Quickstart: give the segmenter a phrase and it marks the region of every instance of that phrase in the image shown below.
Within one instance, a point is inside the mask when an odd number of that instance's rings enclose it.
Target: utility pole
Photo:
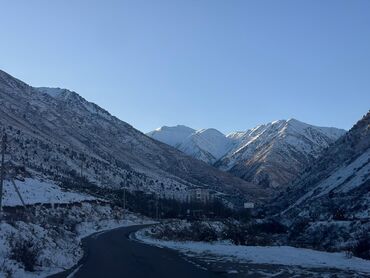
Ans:
[[[160,219],[159,218],[159,214],[158,201],[158,194],[156,197],[156,220]]]
[[[27,209],[26,204],[23,199],[19,190],[14,180],[15,179],[11,179],[11,181],[16,192],[24,208]]]
[[[126,206],[126,189],[124,186],[123,191],[123,209],[125,212]]]
[[[7,138],[5,132],[2,138],[1,155],[1,161],[0,180],[0,220],[2,220],[2,208],[3,190],[3,185],[5,173],[5,169],[4,160],[6,148]]]

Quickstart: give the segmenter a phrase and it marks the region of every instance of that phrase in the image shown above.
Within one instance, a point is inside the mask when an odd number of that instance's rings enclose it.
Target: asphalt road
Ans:
[[[157,278],[192,278],[219,277],[224,275],[218,274],[204,270],[185,260],[180,254],[175,251],[164,248],[160,248],[148,245],[135,241],[129,239],[129,235],[145,226],[133,226],[131,227],[121,228],[98,234],[89,237],[83,240],[85,255],[80,264],[73,272],[73,277],[78,278],[126,278],[139,278],[144,277]],[[52,276],[53,278],[66,277],[72,272],[68,271]]]
[[[340,271],[336,269],[316,269],[302,268],[298,266],[285,266],[247,263],[245,264],[219,261],[216,257],[214,264],[210,260],[211,258],[200,260],[193,258],[193,263],[183,257],[176,251],[164,248],[155,247],[129,239],[130,234],[146,226],[142,225],[116,229],[90,236],[82,240],[85,256],[75,268],[49,277],[50,278],[117,278],[184,278],[233,277],[237,278],[246,277],[256,278],[269,277],[289,278],[294,276],[297,277],[336,277],[340,278],[355,277],[367,277],[355,272],[349,271]],[[203,270],[205,266],[212,271]],[[203,268],[196,266],[194,261]],[[237,273],[229,272],[236,269]]]

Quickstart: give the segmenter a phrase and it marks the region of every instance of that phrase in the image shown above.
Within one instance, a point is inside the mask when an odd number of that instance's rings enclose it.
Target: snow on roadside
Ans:
[[[100,205],[83,202],[81,204],[66,208],[61,207],[54,209],[37,208],[37,213],[36,223],[26,223],[22,221],[18,221],[9,223],[4,222],[0,222],[0,277],[6,277],[7,273],[11,273],[10,277],[19,278],[25,278],[44,277],[72,268],[83,257],[83,251],[81,247],[81,239],[95,233],[106,231],[116,228],[137,225],[154,223],[151,220],[140,215],[125,211],[118,207],[112,207],[108,204]],[[12,258],[12,242],[32,242],[37,249],[41,249],[37,259],[37,264],[34,272],[26,272],[23,264]]]
[[[97,223],[92,221],[90,222],[85,221],[79,224],[77,228],[78,234],[78,239],[84,238],[95,233],[103,232],[118,228],[131,226],[138,225],[153,224],[157,222],[151,220],[147,218],[143,218],[135,214],[131,213],[127,213],[124,217],[124,219],[105,219],[101,220]]]
[[[0,260],[1,264],[0,269],[0,277],[7,277],[6,274],[16,278],[30,278],[44,276],[58,272],[70,267],[82,257],[82,250],[79,245],[79,241],[71,237],[71,234],[67,232],[64,235],[58,233],[62,231],[52,231],[35,224],[27,223],[19,220],[11,225],[4,222],[0,223]],[[38,255],[38,264],[42,264],[44,267],[40,269],[36,268],[34,272],[29,272],[25,271],[24,266],[12,258],[12,245],[17,242],[31,242],[37,249],[41,248]]]
[[[96,198],[92,196],[85,194],[67,191],[63,190],[57,185],[51,181],[29,178],[27,178],[23,181],[16,180],[15,182],[20,192],[23,199],[26,204],[47,203],[69,203],[85,201],[91,200],[95,200]],[[4,184],[4,195],[3,206],[17,206],[22,204],[11,182],[7,180]]]
[[[169,241],[159,240],[151,237],[147,228],[139,231],[135,233],[136,238],[142,242],[160,247],[165,247],[177,250],[189,256],[194,255],[208,254],[224,258],[228,260],[232,259],[246,263],[269,264],[279,265],[298,266],[310,268],[331,268],[345,270],[351,270],[370,274],[370,261],[355,257],[347,258],[344,253],[332,253],[319,251],[308,249],[285,246],[269,246],[265,247],[259,246],[239,246],[224,242],[207,243],[203,242],[189,242]]]

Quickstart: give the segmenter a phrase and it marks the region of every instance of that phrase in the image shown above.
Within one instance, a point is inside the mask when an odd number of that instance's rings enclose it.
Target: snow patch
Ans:
[[[66,191],[61,188],[53,182],[48,180],[42,180],[30,178],[27,178],[23,181],[16,180],[15,182],[24,201],[27,205],[41,203],[43,204],[48,203],[54,204],[61,203],[70,203],[86,201],[96,200],[96,198],[86,194],[78,193],[74,192]],[[23,204],[19,198],[13,185],[9,180],[4,183],[4,193],[3,206],[18,206]]]
[[[145,229],[136,232],[136,238],[145,243],[157,246],[165,247],[177,250],[185,254],[210,254],[221,257],[228,260],[232,259],[248,263],[271,264],[279,265],[298,266],[312,268],[332,268],[346,270],[352,270],[370,274],[370,265],[369,261],[354,257],[348,259],[344,253],[331,253],[302,248],[298,248],[287,246],[268,246],[264,247],[258,246],[237,246],[230,243],[222,242],[209,243],[199,242],[181,242],[157,240],[149,237]]]

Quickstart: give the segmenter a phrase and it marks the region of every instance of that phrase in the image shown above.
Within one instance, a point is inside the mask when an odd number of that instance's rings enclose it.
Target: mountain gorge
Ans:
[[[216,169],[198,160],[194,159],[171,147],[148,137],[128,124],[111,115],[107,111],[92,103],[87,101],[76,93],[65,89],[53,88],[38,88],[32,87],[0,70],[0,123],[9,138],[8,152],[11,156],[11,162],[21,168],[25,168],[34,173],[53,179],[72,179],[80,176],[97,186],[111,188],[125,188],[156,193],[166,197],[179,199],[184,198],[186,191],[191,188],[198,187],[208,188],[214,191],[233,194],[237,192],[250,198],[257,198],[262,191],[251,184]]]
[[[217,130],[207,129],[197,131],[183,126],[161,128],[149,133],[148,136],[163,142],[177,142],[173,146],[191,156],[204,161],[245,180],[266,187],[278,188],[286,186],[295,179],[304,168],[317,157],[326,148],[346,132],[336,128],[318,127],[304,123],[294,119],[277,121],[256,127],[244,132],[235,132],[226,136]],[[188,129],[186,133],[182,133],[184,128]],[[171,129],[171,133],[164,131]]]

